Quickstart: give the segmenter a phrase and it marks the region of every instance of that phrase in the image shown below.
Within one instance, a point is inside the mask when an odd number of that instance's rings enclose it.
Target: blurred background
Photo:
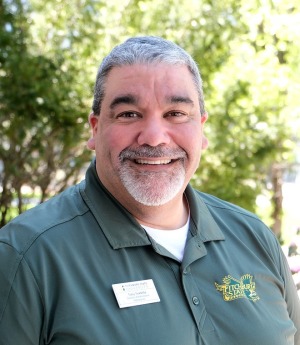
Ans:
[[[192,182],[195,187],[241,206],[258,214],[271,228],[284,246],[288,247],[296,239],[300,222],[300,2],[296,0],[114,0],[108,1],[86,0],[0,0],[0,227],[20,213],[84,178],[84,171],[93,154],[85,148],[89,133],[87,118],[91,108],[95,75],[101,60],[114,46],[132,35],[158,35],[176,42],[190,53],[198,63],[202,75],[207,109],[209,115],[206,130],[210,145]]]

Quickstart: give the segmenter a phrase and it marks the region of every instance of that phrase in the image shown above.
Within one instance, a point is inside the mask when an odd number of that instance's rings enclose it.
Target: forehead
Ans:
[[[109,96],[112,93],[123,92],[137,94],[147,94],[153,92],[165,95],[182,94],[188,94],[192,97],[198,97],[197,90],[191,73],[186,65],[172,65],[164,63],[160,63],[156,64],[137,64],[114,67],[108,74],[105,85],[105,95]]]

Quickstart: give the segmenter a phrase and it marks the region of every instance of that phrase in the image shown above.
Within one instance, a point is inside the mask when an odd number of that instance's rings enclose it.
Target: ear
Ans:
[[[98,130],[98,126],[99,116],[94,115],[94,113],[91,113],[89,116],[88,120],[90,125],[92,134],[91,138],[87,141],[87,147],[92,150],[95,150],[95,137]]]
[[[208,140],[204,134],[204,129],[203,131],[204,124],[207,120],[208,118],[208,114],[206,113],[201,116],[202,132],[202,148],[203,150],[207,148],[208,146]]]
[[[201,124],[203,124],[207,121],[208,117],[208,113],[205,113],[201,115]]]

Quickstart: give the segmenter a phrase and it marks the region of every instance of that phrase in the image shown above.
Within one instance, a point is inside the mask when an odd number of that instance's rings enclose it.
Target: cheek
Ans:
[[[110,156],[113,160],[118,159],[119,154],[122,150],[128,146],[130,142],[127,134],[126,131],[122,130],[122,131],[117,128],[113,127],[115,128],[108,128],[104,130],[99,134],[98,139],[98,151],[102,153],[102,156]]]
[[[177,144],[178,144],[187,152],[190,157],[196,159],[197,156],[200,155],[203,142],[203,138],[201,128],[198,126],[188,126],[190,127],[183,128],[180,133]]]
[[[197,169],[199,167],[201,156],[203,144],[203,139],[202,134],[200,129],[196,130],[194,129],[187,131],[183,137],[182,148],[187,152],[188,156],[187,165],[186,164],[187,174],[188,178],[190,179]]]

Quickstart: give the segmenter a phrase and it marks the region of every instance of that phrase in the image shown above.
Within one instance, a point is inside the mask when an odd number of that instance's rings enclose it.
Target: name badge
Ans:
[[[117,284],[113,284],[112,287],[119,306],[121,308],[129,307],[147,304],[153,303],[160,302],[160,298],[159,297],[152,278],[147,280],[136,281]]]

